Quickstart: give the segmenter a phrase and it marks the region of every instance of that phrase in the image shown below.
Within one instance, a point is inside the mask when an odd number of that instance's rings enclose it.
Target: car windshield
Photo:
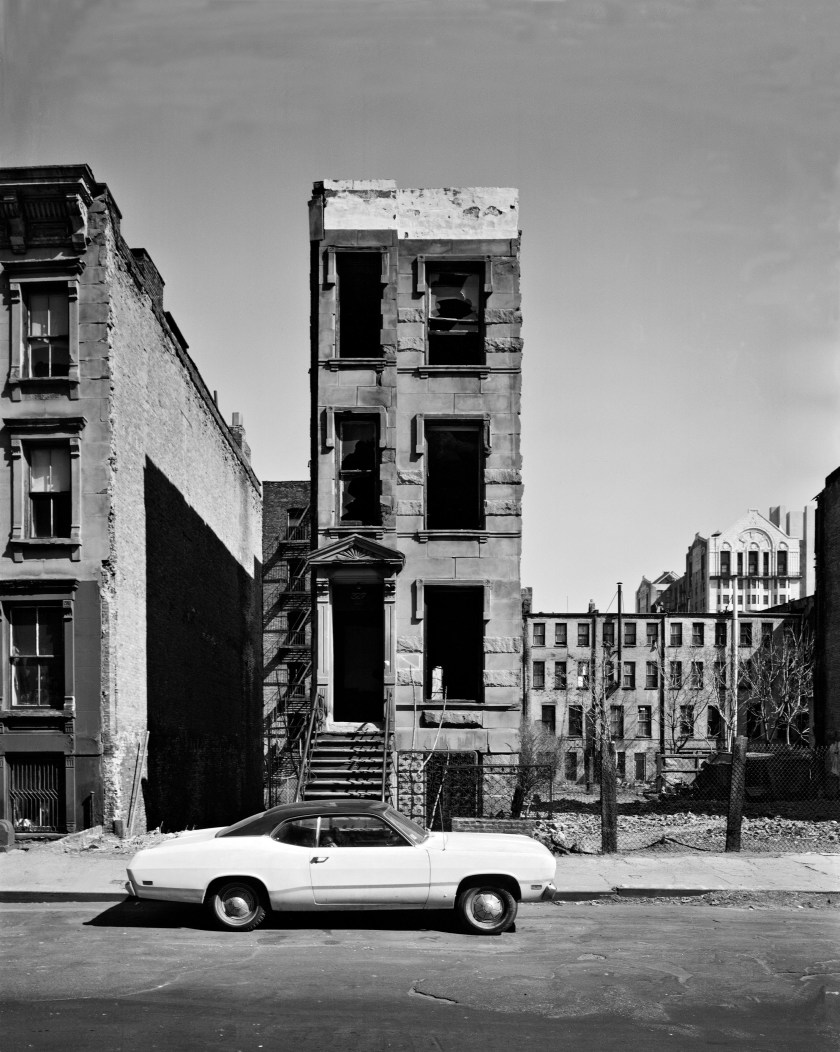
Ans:
[[[429,833],[420,826],[389,806],[387,806],[385,813],[387,819],[415,844],[423,843],[428,838]]]

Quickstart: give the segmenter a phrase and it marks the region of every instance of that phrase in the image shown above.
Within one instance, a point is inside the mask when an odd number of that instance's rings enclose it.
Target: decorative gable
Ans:
[[[405,560],[404,554],[361,535],[351,534],[310,554],[307,560],[308,567],[325,566],[346,563],[352,563],[387,568],[393,572],[401,570]]]

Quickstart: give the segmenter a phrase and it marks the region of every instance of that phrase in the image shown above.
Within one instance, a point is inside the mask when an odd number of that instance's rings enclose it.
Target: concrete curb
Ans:
[[[27,891],[5,890],[0,892],[0,903],[38,903],[61,902],[120,902],[131,897],[125,892],[99,892],[45,891],[31,890]]]

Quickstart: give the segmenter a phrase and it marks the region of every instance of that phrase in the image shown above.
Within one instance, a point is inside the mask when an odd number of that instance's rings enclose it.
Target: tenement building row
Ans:
[[[163,281],[146,250],[129,248],[120,232],[121,213],[111,192],[85,165],[0,169],[0,370],[3,376],[0,484],[0,814],[20,831],[60,832],[100,824],[183,827],[231,820],[261,800],[260,653],[260,487],[248,461],[240,427],[228,428],[188,353],[187,343],[163,303]]]
[[[799,668],[808,655],[807,628],[798,614],[756,613],[734,618],[730,615],[650,613],[621,615],[590,610],[580,613],[526,612],[524,657],[526,715],[563,740],[565,755],[564,777],[570,781],[585,781],[597,734],[603,733],[615,743],[619,776],[628,781],[650,781],[656,774],[656,755],[724,748],[736,730],[752,738],[800,744],[811,741],[812,703],[809,689],[783,698],[761,689],[767,662]],[[738,699],[732,698],[731,683],[739,683]],[[738,707],[742,710],[742,727],[737,726]]]

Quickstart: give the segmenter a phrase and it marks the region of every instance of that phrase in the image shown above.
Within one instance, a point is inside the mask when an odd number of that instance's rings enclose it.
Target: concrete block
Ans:
[[[517,653],[521,652],[522,646],[522,640],[520,636],[485,636],[484,641],[484,653]]]
[[[513,485],[522,485],[522,475],[521,471],[508,468],[502,468],[500,469],[485,469],[484,476],[485,485],[500,485],[504,484]]]
[[[484,726],[484,717],[482,711],[445,711],[424,709],[421,713],[421,719],[424,726],[461,728],[470,727],[480,728]]]
[[[498,500],[494,499],[484,501],[486,515],[505,516],[516,516],[521,517],[521,501],[517,500]]]
[[[424,476],[422,471],[399,469],[397,471],[397,481],[399,485],[411,485],[422,486],[424,483]]]
[[[409,516],[422,516],[423,512],[423,500],[399,500],[397,503],[397,514]]]
[[[397,638],[397,651],[403,653],[422,653],[423,649],[423,644],[422,637],[418,636],[399,635]]]
[[[400,325],[408,323],[416,323],[425,324],[425,310],[421,307],[412,307],[400,307],[398,310],[398,320]]]
[[[521,682],[521,671],[518,669],[508,669],[484,670],[483,677],[483,682],[485,687],[519,687]]]

